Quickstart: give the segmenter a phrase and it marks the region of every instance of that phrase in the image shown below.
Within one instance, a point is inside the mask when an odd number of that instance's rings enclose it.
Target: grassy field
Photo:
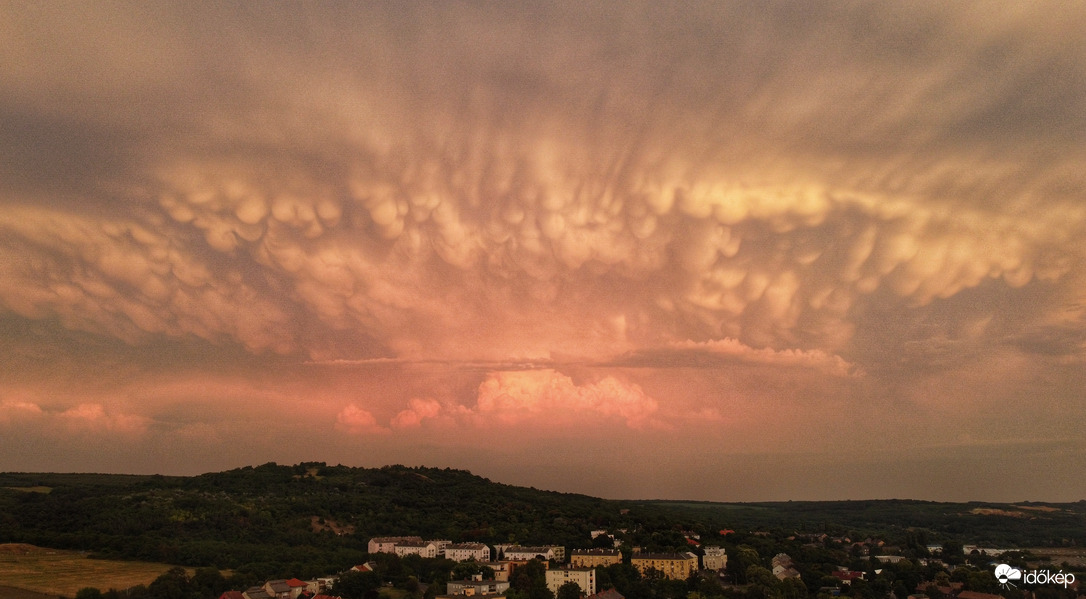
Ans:
[[[52,487],[42,486],[27,486],[23,487],[3,487],[7,489],[24,492],[31,492],[36,493],[47,494],[52,491]]]
[[[43,594],[18,588],[0,585],[0,596],[4,599],[59,599],[58,595]]]
[[[124,589],[140,584],[148,584],[171,567],[167,564],[140,562],[90,559],[78,552],[48,549],[22,544],[0,544],[0,586],[14,587],[49,595],[60,595],[72,598],[80,588],[95,587],[104,591],[111,588]]]

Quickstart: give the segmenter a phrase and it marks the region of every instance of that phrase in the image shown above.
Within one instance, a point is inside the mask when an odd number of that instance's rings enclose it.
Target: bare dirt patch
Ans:
[[[1015,505],[1014,507],[1019,509],[1026,510],[1038,511],[1043,512],[1060,512],[1065,510],[1050,506],[1037,506]]]
[[[352,534],[356,531],[354,525],[341,525],[334,520],[326,519],[322,522],[320,517],[316,516],[311,516],[311,529],[315,532],[321,532],[327,530],[332,532],[337,535]]]
[[[977,515],[994,516],[1003,516],[1019,518],[1027,518],[1031,517],[1030,515],[1019,511],[1011,511],[994,508],[973,508],[970,513]]]

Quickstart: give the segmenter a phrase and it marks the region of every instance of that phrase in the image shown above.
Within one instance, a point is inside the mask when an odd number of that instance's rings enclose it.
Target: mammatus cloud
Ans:
[[[1072,79],[1042,68],[1065,55],[1057,42],[1037,49],[1006,40],[1017,61],[1005,71],[985,72],[969,61],[1007,33],[959,28],[966,11],[888,10],[881,20],[859,10],[842,18],[814,6],[797,12],[769,9],[754,28],[783,34],[802,20],[828,25],[775,48],[742,45],[752,18],[729,9],[659,17],[653,8],[631,10],[629,27],[647,35],[629,57],[600,7],[580,9],[579,32],[547,28],[558,15],[542,17],[544,35],[500,60],[471,36],[397,31],[385,10],[366,16],[371,24],[341,42],[353,51],[313,72],[290,58],[300,40],[291,38],[260,51],[217,39],[216,47],[267,78],[227,71],[226,78],[249,92],[233,104],[214,86],[201,113],[155,96],[192,133],[169,136],[150,125],[131,134],[132,152],[161,146],[104,188],[86,187],[82,201],[105,209],[75,210],[67,203],[42,201],[46,190],[10,189],[0,235],[4,262],[0,306],[28,318],[60,318],[69,326],[134,341],[158,335],[236,342],[255,352],[296,353],[314,358],[407,357],[541,358],[578,352],[593,357],[690,339],[703,344],[730,338],[759,349],[845,352],[855,332],[855,315],[876,297],[918,310],[994,279],[1011,289],[1066,280],[1083,256],[1070,242],[1086,228],[1082,207],[1052,187],[1082,189],[1082,178],[1060,169],[1082,151],[1061,141],[1059,124],[1039,124],[1033,141],[1050,149],[1044,161],[976,115],[976,105],[948,98],[982,96],[994,115],[1016,116],[1026,99],[1043,104],[1064,127],[1082,128],[1082,118],[1062,107],[1080,96],[1043,97],[1013,84],[1016,76],[1044,87]],[[190,70],[207,58],[198,39],[169,37],[171,46],[142,42],[188,58],[168,77],[138,60],[108,62],[109,53],[87,53],[79,69],[88,77],[112,69],[165,90],[205,84]],[[847,30],[864,23],[887,42],[871,55],[849,53],[849,44],[822,31]],[[916,57],[895,54],[892,23],[943,22],[936,32],[915,31]],[[47,90],[53,67],[16,74],[22,101]],[[117,128],[112,113],[84,109],[67,122],[36,126]],[[468,29],[493,32],[513,27],[516,11],[497,11]],[[301,94],[281,81],[319,74],[327,81],[319,93]],[[1055,25],[1035,16],[1005,25],[1025,36]],[[260,37],[286,24],[273,18],[236,24]],[[714,24],[701,42],[673,42],[701,21]],[[92,93],[123,101],[131,92],[105,80]],[[18,51],[31,36],[16,24],[6,45]],[[396,52],[383,67],[367,54],[386,43]],[[939,53],[946,39],[958,38],[966,58]],[[1033,166],[1038,174],[1007,184],[1007,177]],[[872,99],[895,96],[879,113]],[[251,127],[239,127],[242,114],[257,115]],[[37,59],[62,63],[66,50]],[[136,26],[138,14],[113,27]],[[464,17],[446,6],[441,18]]]
[[[263,14],[181,4],[0,9],[0,121],[0,337],[21,359],[0,376],[45,389],[51,372],[132,391],[122,377],[96,374],[96,356],[80,357],[88,339],[135,348],[120,360],[151,387],[108,399],[108,388],[50,403],[6,398],[0,417],[117,430],[201,428],[181,406],[223,393],[221,409],[289,411],[358,437],[499,424],[553,434],[560,418],[579,418],[645,434],[684,429],[683,421],[777,423],[834,402],[841,410],[910,407],[918,430],[936,418],[925,397],[945,397],[984,440],[1001,428],[967,415],[997,412],[1028,374],[1045,383],[1052,410],[1078,423],[1069,406],[1078,380],[1068,368],[1086,361],[1085,176],[1086,68],[1080,53],[1086,10],[1065,4],[1012,3],[995,12],[975,3],[911,5],[804,3],[665,5],[557,2],[528,7],[445,4],[286,7]],[[177,354],[194,363],[200,351],[230,358],[241,383],[201,387],[194,374],[163,375]],[[300,380],[314,381],[339,364],[323,400],[303,387],[271,392],[258,364],[265,360]],[[999,380],[978,399],[955,382],[971,370]],[[386,373],[423,374],[429,389]]]

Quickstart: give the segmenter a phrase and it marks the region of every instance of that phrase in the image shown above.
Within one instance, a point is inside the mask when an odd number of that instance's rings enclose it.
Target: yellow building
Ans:
[[[648,553],[636,554],[632,557],[631,564],[643,575],[651,569],[655,569],[669,579],[678,580],[685,580],[693,573],[698,571],[698,559],[696,555],[689,552],[684,553],[660,553],[656,554]]]
[[[587,568],[604,567],[615,564],[621,563],[622,559],[620,551],[615,549],[573,549],[571,555],[570,561],[572,567]]]

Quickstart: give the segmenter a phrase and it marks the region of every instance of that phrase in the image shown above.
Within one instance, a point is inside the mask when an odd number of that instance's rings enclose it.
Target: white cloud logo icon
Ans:
[[[1022,573],[1020,569],[1014,568],[1007,564],[999,564],[995,569],[995,576],[1001,585],[1007,586],[1013,580],[1022,580]]]

